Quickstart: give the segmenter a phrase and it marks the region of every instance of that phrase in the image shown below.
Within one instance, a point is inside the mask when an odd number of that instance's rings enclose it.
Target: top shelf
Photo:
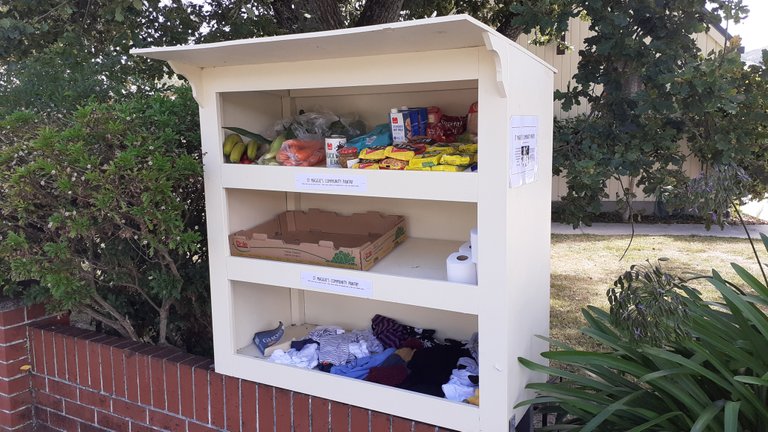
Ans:
[[[223,188],[261,190],[339,195],[346,195],[460,202],[477,202],[478,192],[478,173],[467,173],[373,170],[313,167],[262,166],[256,165],[225,164],[222,168],[222,184]]]

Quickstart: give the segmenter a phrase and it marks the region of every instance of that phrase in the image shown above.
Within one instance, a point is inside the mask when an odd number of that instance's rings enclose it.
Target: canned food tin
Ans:
[[[339,155],[338,151],[345,146],[346,142],[346,137],[341,135],[333,135],[325,139],[326,163],[327,167],[341,167],[339,159]]]

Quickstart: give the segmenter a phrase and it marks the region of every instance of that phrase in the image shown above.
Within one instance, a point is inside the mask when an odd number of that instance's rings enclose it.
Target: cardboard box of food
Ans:
[[[376,212],[358,213],[350,215],[340,215],[334,212],[312,209],[306,211],[287,211],[267,222],[246,230],[239,231],[229,236],[231,255],[320,265],[362,270],[367,270],[407,238],[404,216],[386,215]]]

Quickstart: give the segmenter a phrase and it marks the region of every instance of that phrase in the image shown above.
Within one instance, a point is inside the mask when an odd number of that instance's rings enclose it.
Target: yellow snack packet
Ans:
[[[434,145],[428,148],[428,152],[439,152],[445,154],[453,154],[457,153],[457,149],[452,146],[448,145]]]
[[[409,166],[418,167],[429,167],[439,165],[443,155],[442,153],[436,153],[431,151],[415,157],[409,161]]]
[[[458,149],[459,153],[477,153],[478,149],[478,144],[476,143],[472,143],[474,144],[461,144]]]
[[[379,146],[377,147],[371,147],[361,150],[358,156],[360,159],[377,160],[381,160],[386,158],[386,148],[390,148],[392,146],[388,147]]]
[[[357,169],[376,169],[376,170],[380,169],[379,163],[373,162],[364,162],[360,163],[357,163],[352,166],[352,168]]]
[[[421,171],[431,171],[432,169],[432,167],[426,167],[412,166],[408,166],[404,168],[406,169],[404,170]]]
[[[457,154],[453,155],[444,155],[441,160],[441,164],[447,165],[464,166],[469,165],[475,161],[475,155],[467,154]]]
[[[385,151],[385,155],[387,158],[391,158],[404,161],[409,161],[415,157],[415,151],[404,148],[400,148],[392,146],[388,146]]]
[[[432,167],[431,166],[431,171],[456,172],[461,172],[465,170],[467,166],[445,165],[437,165]]]

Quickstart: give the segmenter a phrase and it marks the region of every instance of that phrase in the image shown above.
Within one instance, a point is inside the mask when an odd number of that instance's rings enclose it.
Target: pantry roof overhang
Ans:
[[[451,15],[442,17],[328,31],[256,38],[194,45],[133,49],[131,53],[176,64],[183,64],[189,67],[202,68],[272,63],[305,60],[316,60],[439,50],[445,50],[475,47],[484,47],[494,51],[499,43],[507,43],[554,71],[548,64],[486,25],[467,15]]]

